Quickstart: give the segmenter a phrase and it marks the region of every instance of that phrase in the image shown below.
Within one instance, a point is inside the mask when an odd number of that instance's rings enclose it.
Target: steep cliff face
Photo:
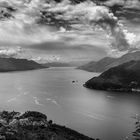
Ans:
[[[63,126],[58,126],[60,125],[54,124],[51,120],[49,121],[47,120],[47,116],[41,113],[33,111],[28,111],[22,114],[18,112],[10,112],[4,111],[0,113],[0,139],[3,140],[95,140],[81,134],[77,132],[67,128]]]
[[[104,90],[122,91],[131,91],[129,92],[136,91],[140,91],[140,61],[131,61],[126,63],[125,63],[121,65],[111,68],[108,70],[102,73],[99,77],[95,77],[86,82],[85,85],[86,87],[95,89]]]

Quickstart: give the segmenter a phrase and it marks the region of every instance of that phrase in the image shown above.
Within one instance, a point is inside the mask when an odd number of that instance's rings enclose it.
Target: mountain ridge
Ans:
[[[124,55],[119,58],[105,57],[98,61],[97,62],[93,61],[92,61],[89,63],[79,67],[77,68],[80,69],[85,70],[91,72],[102,72],[107,70],[111,68],[119,65],[130,61],[133,60],[140,60],[140,51],[138,51],[134,52],[128,53]]]
[[[37,69],[48,68],[46,65],[46,67],[32,60],[23,59],[9,58],[1,58],[0,56],[0,72],[4,72],[17,71],[33,70]]]

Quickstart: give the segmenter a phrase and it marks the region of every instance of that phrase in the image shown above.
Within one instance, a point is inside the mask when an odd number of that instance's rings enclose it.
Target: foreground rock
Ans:
[[[48,67],[46,65],[46,67],[42,65],[35,62],[35,61],[24,59],[9,58],[0,58],[0,72],[4,72],[15,71],[22,71],[29,70],[40,69]]]
[[[50,121],[47,120],[47,116],[41,113],[33,111],[28,111],[23,114],[22,114],[18,112],[10,112],[4,111],[0,113],[0,140],[95,140],[79,133],[63,126],[58,125],[53,123],[50,119]]]
[[[128,62],[110,69],[104,72],[99,76],[91,79],[85,83],[85,86],[88,88],[103,90],[113,91],[130,92],[140,92],[140,61],[132,61]]]

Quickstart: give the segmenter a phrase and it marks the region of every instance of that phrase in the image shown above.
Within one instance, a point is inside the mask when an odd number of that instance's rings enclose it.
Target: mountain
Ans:
[[[47,116],[46,115],[39,112],[33,111],[28,111],[24,113],[15,112],[13,112],[4,111],[0,113],[0,139],[3,140],[95,140],[79,133],[75,131],[65,127],[66,126],[61,126],[53,123],[52,120],[47,120]]]
[[[42,66],[49,67],[71,67],[72,65],[68,63],[58,62],[49,62],[41,65],[44,65]]]
[[[92,72],[102,72],[107,70],[111,68],[119,65],[130,61],[133,60],[140,60],[140,51],[135,51],[137,52],[131,52],[126,54],[119,58],[116,58],[106,57],[96,62],[93,61],[85,65],[78,67],[78,69],[80,69]]]
[[[31,70],[45,68],[45,67],[40,64],[36,63],[35,61],[24,59],[9,58],[0,58],[0,72],[16,71],[20,71]]]
[[[82,66],[78,67],[78,69],[80,69],[85,70],[91,72],[101,72],[107,69],[108,69],[108,65],[109,65],[115,61],[115,58],[107,57],[104,58],[96,62],[94,61],[92,61]]]
[[[130,92],[135,91],[140,91],[140,60],[138,61],[131,61],[120,65],[115,67],[111,68],[108,70],[104,72],[99,76],[91,79],[85,83],[85,87],[95,89],[103,90],[120,91],[126,91]]]
[[[39,64],[40,62],[43,66],[48,67],[78,67],[84,64],[87,64],[88,62],[88,60],[78,60],[80,59],[72,61],[67,62],[59,61],[52,61],[44,63],[40,61]]]

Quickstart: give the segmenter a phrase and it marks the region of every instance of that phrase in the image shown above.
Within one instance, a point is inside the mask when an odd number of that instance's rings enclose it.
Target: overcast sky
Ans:
[[[1,0],[0,4],[2,12],[9,13],[9,12],[5,7],[9,6],[13,7],[16,11],[10,12],[11,17],[7,19],[2,17],[0,21],[0,54],[10,56],[24,57],[38,59],[61,61],[88,60],[97,60],[107,55],[118,56],[128,51],[134,43],[139,42],[139,33],[135,25],[126,20],[122,21],[119,21],[113,14],[109,12],[108,8],[101,6],[97,6],[93,3],[89,1],[82,3],[78,5],[73,5],[67,0],[64,1],[58,4],[54,2],[46,3],[42,0],[31,0],[33,1],[25,0]],[[65,22],[55,28],[55,25],[44,25],[38,23],[42,15],[41,10],[42,11],[49,12],[54,15],[56,20],[61,20]],[[127,3],[126,7],[132,8],[132,6],[138,9],[138,1],[136,1],[132,4]],[[111,0],[105,5],[112,5],[115,3],[123,3],[119,0]],[[66,25],[62,25],[67,22],[71,27],[70,29],[65,29]],[[126,23],[124,25],[120,23],[122,22]],[[48,18],[48,20],[52,20]]]

